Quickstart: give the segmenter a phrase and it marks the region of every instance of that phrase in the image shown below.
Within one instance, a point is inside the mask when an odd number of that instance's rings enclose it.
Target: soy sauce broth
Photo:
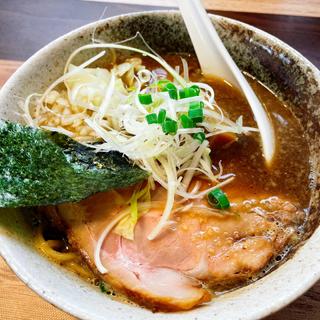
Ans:
[[[247,136],[244,135],[240,136],[238,141],[227,148],[223,149],[212,150],[212,157],[216,166],[218,161],[222,161],[223,167],[225,172],[231,172],[236,174],[236,178],[230,189],[241,191],[242,196],[254,197],[257,194],[266,194],[282,196],[298,203],[301,207],[306,208],[308,205],[310,195],[308,185],[309,163],[309,150],[307,142],[300,124],[288,107],[276,97],[273,93],[252,77],[248,76],[246,77],[260,100],[266,109],[274,125],[276,141],[276,154],[271,166],[268,168],[265,163],[261,148],[259,133],[254,133]],[[244,125],[257,127],[249,106],[244,97],[224,82],[216,79],[208,81],[217,92],[216,100],[219,106],[228,113],[231,119],[236,120],[241,114],[243,117]]]

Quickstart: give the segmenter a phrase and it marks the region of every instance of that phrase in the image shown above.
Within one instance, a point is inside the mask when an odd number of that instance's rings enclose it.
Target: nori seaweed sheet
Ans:
[[[25,126],[0,120],[0,207],[16,207],[29,206],[52,205],[61,203],[78,201],[87,197],[92,194],[102,191],[130,186],[148,177],[148,173],[133,164],[123,155],[117,151],[105,152],[96,152],[91,148],[82,145],[62,134]]]

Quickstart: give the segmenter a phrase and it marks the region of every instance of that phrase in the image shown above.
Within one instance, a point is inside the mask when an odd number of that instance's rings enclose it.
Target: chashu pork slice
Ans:
[[[204,289],[200,281],[173,268],[153,265],[146,260],[140,252],[134,249],[133,242],[125,239],[111,232],[104,242],[101,254],[102,263],[108,271],[106,274],[98,274],[102,279],[112,285],[114,289],[119,291],[140,304],[156,310],[170,311],[190,309],[195,306],[211,300],[211,295],[208,290]],[[94,251],[99,237],[106,227],[116,219],[117,215],[122,208],[117,202],[115,193],[107,192],[98,194],[77,204],[66,204],[58,206],[58,211],[63,223],[67,226],[68,239],[72,246],[78,249],[92,269],[97,271],[94,261]]]
[[[205,202],[196,202],[191,205],[183,205],[184,209],[172,214],[170,226],[151,242],[147,237],[158,221],[162,213],[161,208],[152,208],[140,218],[135,228],[134,240],[128,240],[111,231],[104,241],[100,255],[102,263],[108,272],[99,275],[116,289],[138,303],[154,309],[163,311],[186,310],[210,300],[212,296],[206,287],[232,286],[250,278],[262,270],[270,260],[282,251],[286,245],[297,238],[298,227],[304,219],[304,213],[296,208],[293,204],[280,198],[264,196],[250,201],[236,200],[228,211],[220,212],[207,206]],[[115,192],[99,193],[79,203],[59,205],[58,210],[61,217],[68,230],[68,238],[71,244],[79,249],[91,267],[95,270],[94,253],[99,237],[106,227],[115,220],[122,207],[117,202]]]

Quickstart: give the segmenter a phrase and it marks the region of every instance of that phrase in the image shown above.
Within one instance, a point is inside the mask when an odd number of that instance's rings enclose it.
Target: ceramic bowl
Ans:
[[[1,254],[16,274],[31,288],[49,302],[81,319],[99,320],[106,319],[129,320],[169,320],[240,319],[245,320],[262,318],[285,306],[307,290],[320,278],[320,231],[318,227],[319,199],[319,185],[315,179],[313,185],[310,217],[306,237],[298,250],[284,263],[277,269],[258,281],[245,287],[216,298],[210,303],[190,311],[170,314],[153,313],[149,310],[115,301],[103,294],[99,290],[41,256],[32,245],[32,233],[23,213],[18,210],[0,210],[0,244]],[[95,37],[110,42],[122,40],[132,36],[139,30],[152,48],[159,52],[192,52],[191,43],[179,13],[175,11],[158,11],[137,13],[115,17],[90,24],[69,33],[52,42],[26,61],[8,81],[2,89],[0,95],[0,117],[18,121],[16,114],[19,102],[32,92],[41,92],[55,79],[62,74],[64,63],[71,52],[76,48],[91,41],[94,30]],[[276,38],[255,28],[234,20],[212,15],[211,19],[227,48],[240,67],[251,74],[278,94],[281,99],[290,102],[294,112],[301,122],[310,145],[312,166],[315,173],[319,172],[320,94],[320,72],[306,59],[293,49]]]

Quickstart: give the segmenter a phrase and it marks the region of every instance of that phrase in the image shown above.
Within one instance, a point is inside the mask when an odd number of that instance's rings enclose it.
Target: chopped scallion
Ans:
[[[195,102],[191,102],[189,105],[189,108],[193,109],[200,108],[202,108],[200,109],[204,108],[204,103],[201,101],[193,101]]]
[[[203,102],[191,102],[189,106],[188,116],[191,118],[194,123],[202,122],[203,120],[203,108],[204,106]]]
[[[162,109],[161,109],[158,114],[157,122],[160,124],[161,124],[165,121],[166,117],[166,110]]]
[[[198,95],[197,90],[192,87],[189,87],[179,90],[179,98],[182,99],[191,97],[196,96]]]
[[[230,207],[230,203],[225,193],[219,188],[217,188],[208,193],[208,200],[209,204],[219,209],[226,209]]]
[[[150,124],[158,123],[158,118],[156,114],[154,113],[152,113],[145,116],[145,117],[149,125]]]
[[[196,92],[196,96],[199,96],[200,92],[200,90],[199,86],[195,85],[193,85],[189,88],[191,88]]]
[[[201,145],[204,140],[205,140],[205,136],[204,132],[198,132],[193,134],[193,138],[199,141],[199,142]]]
[[[148,105],[152,103],[152,98],[151,94],[140,94],[138,95],[140,103],[146,105]]]
[[[183,128],[194,128],[194,124],[191,118],[189,118],[186,114],[185,116],[184,114],[180,116],[180,118],[181,124]]]
[[[100,291],[103,293],[107,293],[108,292],[105,282],[100,280],[98,286],[99,284]]]
[[[163,132],[167,134],[176,134],[178,126],[176,121],[169,118],[168,118],[163,122],[162,126]]]
[[[171,99],[175,99],[176,100],[178,99],[178,95],[176,86],[173,83],[169,82],[163,87],[162,91],[164,91],[168,92]]]

